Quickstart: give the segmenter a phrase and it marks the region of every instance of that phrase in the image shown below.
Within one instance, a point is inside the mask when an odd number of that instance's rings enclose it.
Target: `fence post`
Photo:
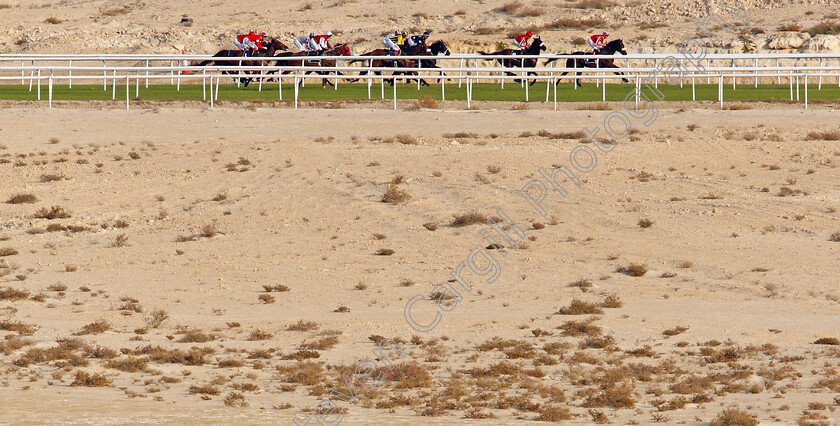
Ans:
[[[723,109],[723,74],[719,74],[719,90],[718,92],[719,96],[719,100],[721,109]]]
[[[294,106],[296,110],[298,107],[298,97],[299,91],[298,84],[299,78],[297,73],[296,71],[294,78],[294,83],[295,87],[294,92]]]
[[[398,85],[395,76],[393,83],[393,103],[394,107],[393,107],[396,112],[397,108],[397,87]]]
[[[445,78],[441,78],[440,80],[441,84],[441,100],[444,101],[445,101]]]
[[[467,87],[466,88],[467,108],[470,109],[471,100],[470,87],[470,77],[468,74],[466,78],[466,83]]]
[[[554,89],[554,109],[556,112],[557,108],[557,77],[553,75],[553,71],[552,74],[552,81]]]
[[[140,74],[139,70],[137,70],[136,75],[136,93],[135,97],[138,98],[139,98],[140,83]]]
[[[367,82],[368,100],[372,99],[371,93],[372,79],[373,70],[372,67],[372,59],[369,59],[369,66],[367,72]]]
[[[130,81],[128,76],[126,76],[126,109],[129,110],[129,101],[130,97],[129,93],[130,87]]]
[[[117,71],[115,70],[117,69],[113,70],[112,87],[112,100],[116,100],[116,77]]]
[[[210,97],[210,105],[211,109],[214,108],[213,81],[213,76],[211,75],[209,79]]]
[[[758,88],[759,73],[758,69],[759,65],[759,62],[757,58],[755,61],[755,66],[756,70],[755,71],[756,75],[755,80],[755,88]]]
[[[37,83],[37,100],[41,101],[41,78],[40,80],[41,74],[41,70],[39,69],[37,73],[37,78],[38,76]]]
[[[805,108],[807,111],[808,107],[808,74],[805,74],[804,79],[805,85],[804,89],[805,101]]]
[[[72,89],[72,60],[69,60],[68,67],[68,88],[71,89]]]
[[[149,69],[150,61],[148,60],[146,60],[146,73],[145,88],[148,89],[149,85],[149,72],[148,67]]]
[[[793,73],[794,72],[790,71],[789,81],[790,85],[790,100],[792,101],[794,100],[793,83]]]
[[[50,109],[52,106],[53,83],[53,78],[50,74],[48,81],[48,103]]]
[[[799,101],[800,99],[800,85],[799,76],[797,73],[796,78],[796,100]]]
[[[573,73],[574,78],[573,79],[573,86],[576,91],[578,88],[578,86],[577,81],[578,83],[577,77],[578,75],[576,70],[577,66],[577,58],[574,58],[573,63],[573,69],[575,69],[575,71]]]
[[[464,64],[464,60],[462,57],[460,61],[459,72],[459,77],[464,77],[463,76],[463,72],[461,69],[463,68]],[[461,88],[461,79],[459,78],[459,80],[458,87]]]
[[[107,73],[106,66],[107,68],[106,61],[103,60],[102,62],[103,64],[103,91],[107,91]]]
[[[819,66],[820,68],[819,72],[818,91],[821,91],[822,81],[822,72],[823,62],[823,58],[820,58],[820,61]]]
[[[23,68],[25,67],[25,65],[24,61],[21,61],[21,85],[25,85],[26,81],[25,80],[25,72]],[[30,85],[30,89],[31,91],[31,87]]]
[[[281,78],[282,73],[278,71],[278,84],[279,100],[283,101],[282,84],[282,76]]]
[[[694,73],[692,73],[692,79],[691,77],[692,85],[692,100],[695,101],[696,101],[696,97],[695,78]]]

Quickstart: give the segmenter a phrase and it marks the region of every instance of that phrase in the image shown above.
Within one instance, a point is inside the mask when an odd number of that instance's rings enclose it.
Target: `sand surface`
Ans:
[[[591,422],[590,410],[602,411],[613,423],[669,421],[709,421],[726,406],[738,406],[765,421],[795,422],[810,403],[820,402],[832,409],[814,411],[836,421],[838,350],[812,342],[822,337],[839,337],[838,243],[829,240],[840,228],[837,141],[811,140],[810,131],[828,131],[836,112],[827,107],[810,110],[757,106],[754,110],[662,109],[656,122],[619,141],[578,186],[566,181],[567,197],[551,192],[542,204],[548,215],[543,219],[516,191],[553,165],[566,165],[579,140],[538,136],[598,127],[610,111],[424,111],[159,108],[127,111],[95,109],[0,109],[2,201],[20,193],[36,195],[35,204],[0,204],[3,219],[0,245],[19,252],[0,259],[1,287],[28,291],[28,299],[0,301],[4,323],[34,325],[32,331],[4,331],[5,343],[21,341],[25,346],[1,354],[4,422],[226,422],[283,423],[314,408],[330,389],[342,389],[341,374],[373,350],[371,335],[402,339],[407,354],[400,361],[428,371],[429,378],[405,385],[412,371],[392,377],[360,397],[359,407],[344,403],[347,423],[452,423],[475,407],[500,424],[537,418],[545,407],[568,407],[577,423]],[[500,207],[528,236],[501,258],[499,280],[489,285],[467,272],[474,287],[431,333],[417,333],[406,324],[402,309],[412,296],[431,293],[477,245],[488,245],[478,232],[489,225],[452,227],[453,216],[473,212],[495,217]],[[149,359],[149,353],[131,352],[148,345],[187,352],[193,346],[213,349],[202,366],[151,360],[134,370],[114,360]],[[284,359],[311,341],[338,337],[318,351],[325,375],[310,382],[294,374],[306,365]],[[578,348],[588,336],[563,336],[562,324],[591,318],[601,330],[588,337],[611,336],[602,347]],[[613,293],[621,302],[597,315],[556,315],[574,299],[600,303]],[[612,386],[631,386],[632,408],[598,407],[597,393]],[[409,200],[395,204],[381,202],[390,182],[401,175]],[[504,361],[522,369],[511,376],[486,376],[474,371]],[[72,386],[79,371],[106,376],[110,387]],[[55,347],[61,338],[69,349],[56,359],[40,358],[32,349]],[[63,219],[38,219],[37,210],[57,205],[71,215]],[[189,329],[213,335],[206,343],[178,343]],[[698,376],[711,381],[689,392],[671,385]],[[418,302],[415,313],[422,322],[432,319],[435,304]],[[130,353],[107,360],[91,354],[97,346]],[[108,331],[72,336],[98,320],[111,325]],[[688,404],[673,412],[654,408],[683,395]],[[642,278],[616,271],[633,263],[648,267]],[[636,363],[660,366],[646,375],[627,374]],[[205,385],[220,392],[204,400],[189,387]],[[231,394],[242,394],[248,407],[227,406],[223,401]],[[299,320],[316,322],[317,330],[288,331]],[[149,325],[153,311],[164,310],[168,316],[156,329]],[[517,395],[527,401],[501,409],[497,400]],[[480,346],[496,337],[510,339],[497,350]],[[83,229],[44,231],[56,224],[88,227]],[[670,338],[662,333],[679,325],[688,329]],[[712,402],[692,403],[695,394],[708,394]],[[585,291],[569,284],[584,279],[592,285]],[[649,345],[648,357],[627,353]],[[254,329],[267,333],[265,340],[251,340]],[[456,384],[467,392],[460,396],[447,394]],[[63,176],[61,181],[41,182],[49,174]],[[374,254],[381,248],[395,251],[388,257]],[[289,288],[265,293],[263,285]]]

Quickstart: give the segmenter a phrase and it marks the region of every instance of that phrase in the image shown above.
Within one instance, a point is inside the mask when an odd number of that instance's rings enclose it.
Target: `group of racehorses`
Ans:
[[[205,60],[197,65],[202,66],[213,65],[228,66],[240,65],[250,67],[274,64],[279,67],[306,67],[306,74],[315,73],[319,75],[331,74],[335,71],[318,71],[318,67],[335,68],[336,60],[323,58],[319,56],[351,56],[351,50],[347,44],[339,44],[313,55],[310,51],[289,52],[287,45],[276,39],[270,39],[265,49],[258,50],[247,56],[242,50],[221,50],[212,57],[217,59]],[[377,59],[352,59],[349,63],[368,62],[371,70],[364,71],[360,75],[368,75],[371,71],[381,76],[380,68],[420,68],[431,69],[438,68],[435,59],[421,59],[419,65],[416,60],[404,59],[399,56],[389,56],[387,49],[377,49],[360,55]],[[537,36],[526,50],[505,49],[490,53],[479,51],[479,55],[507,56],[496,59],[503,67],[514,68],[536,68],[537,58],[518,58],[519,54],[535,56],[546,50],[546,45]],[[443,41],[438,40],[429,45],[421,44],[411,47],[405,46],[401,52],[405,56],[427,56],[450,55],[450,51]],[[619,68],[611,58],[567,58],[565,68]],[[622,39],[616,39],[606,44],[600,51],[599,55],[627,54]],[[393,75],[417,75],[417,71],[394,71]],[[240,81],[246,86],[251,82],[252,77],[240,77]],[[322,78],[322,86],[332,85],[327,78]],[[255,57],[265,58],[270,56],[274,60],[250,59]],[[573,55],[584,55],[588,53],[580,51],[571,53]],[[240,74],[240,71],[222,71],[232,74]],[[428,86],[427,82],[417,77],[421,84]],[[557,58],[547,59],[546,64],[554,62]],[[507,75],[516,76],[514,72],[508,70]],[[241,74],[256,74],[255,70]],[[394,85],[394,80],[389,78],[388,83]],[[576,78],[575,83],[580,86],[580,81]],[[293,72],[287,69],[283,74]],[[620,72],[613,71],[618,75],[624,75]],[[537,75],[532,71],[527,75]],[[565,72],[560,76],[565,76],[569,72]],[[529,84],[534,85],[536,79]],[[269,70],[268,74],[276,72]],[[623,78],[624,83],[629,80]]]

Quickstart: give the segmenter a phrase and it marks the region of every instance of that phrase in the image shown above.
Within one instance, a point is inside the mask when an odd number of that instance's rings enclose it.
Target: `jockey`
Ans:
[[[322,35],[317,35],[311,38],[312,42],[317,46],[316,50],[320,53],[331,48],[331,46],[329,42],[329,38],[333,35],[331,31],[327,31]]]
[[[430,31],[426,31],[420,35],[416,35],[409,37],[406,41],[406,45],[413,48],[413,47],[424,44],[430,35]]]
[[[315,33],[311,33],[307,36],[301,36],[294,39],[294,44],[300,51],[305,52],[316,52],[319,50],[319,46],[315,43],[314,38],[316,37]]]
[[[399,55],[400,49],[400,45],[404,44],[405,40],[402,31],[396,29],[394,32],[387,35],[382,39],[382,43],[387,49],[387,55],[392,56]]]
[[[513,44],[518,50],[519,48],[520,53],[524,52],[529,46],[529,40],[533,35],[532,31],[528,31],[524,34],[519,35],[514,37]]]
[[[595,34],[590,37],[587,41],[589,45],[593,48],[593,54],[598,54],[605,44],[606,38],[610,37],[609,36],[609,31],[605,31],[601,34]]]
[[[267,35],[263,31],[262,35],[258,35],[253,31],[251,31],[247,34],[242,34],[235,36],[234,43],[238,49],[242,50],[247,57],[250,51],[256,49],[263,49],[262,43],[262,39]]]

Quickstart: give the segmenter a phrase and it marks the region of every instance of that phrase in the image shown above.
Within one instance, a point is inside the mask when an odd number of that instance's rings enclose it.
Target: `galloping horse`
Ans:
[[[319,59],[318,56],[310,56],[308,52],[285,52],[276,56],[279,58],[302,58],[300,59],[278,59],[275,64],[277,66],[286,66],[307,67],[311,65],[318,67],[336,67],[336,60],[332,59]],[[349,56],[351,53],[350,48],[345,44],[338,44],[330,49],[323,51],[322,55],[327,56]],[[325,75],[331,73],[326,71],[311,70],[307,70],[304,75],[315,73],[319,75]],[[322,78],[322,87],[329,85],[334,86],[327,78]],[[286,74],[293,71],[285,71],[281,74]],[[344,74],[337,72],[338,76]],[[351,82],[356,80],[348,80]]]
[[[495,59],[504,67],[513,68],[520,68],[524,67],[529,68],[534,68],[537,64],[537,58],[519,59],[514,57],[519,54],[513,49],[504,49],[493,53],[477,52],[482,55],[508,55],[512,57],[510,58]],[[531,45],[523,51],[522,55],[539,55],[541,51],[546,50],[546,46],[542,43],[540,37],[535,37]],[[516,76],[516,73],[508,71],[506,75]],[[537,75],[533,72],[528,72],[527,75]],[[529,84],[532,85],[537,81],[535,80]],[[519,82],[519,80],[515,80],[514,81]]]
[[[391,59],[375,59],[371,60],[367,59],[362,59],[350,61],[351,63],[368,61],[373,68],[384,68],[388,67],[401,68],[415,68],[417,63],[413,60],[401,59],[397,56],[389,56],[387,50],[383,49],[376,49],[370,52],[362,54],[361,56],[371,56],[393,58]],[[413,71],[395,71],[392,75],[417,75],[417,72]],[[377,75],[382,75],[381,71],[367,70],[359,74],[361,75],[368,75],[372,72]],[[385,79],[390,85],[394,85],[394,79]],[[420,45],[416,47],[419,51],[420,46],[422,46],[423,51],[425,51],[425,45]],[[421,80],[421,84],[428,86],[427,82]]]
[[[253,57],[273,57],[277,51],[289,49],[286,45],[277,39],[272,39],[267,49],[261,50],[256,53]],[[213,55],[214,58],[247,58],[242,50],[222,50]],[[222,66],[228,66],[237,65],[236,61],[230,60],[211,60],[201,61],[197,66],[206,66],[210,64]],[[257,61],[242,59],[240,65],[247,66],[259,66],[263,65],[263,61]],[[246,88],[253,78],[247,78],[241,77],[240,81]],[[222,74],[238,74],[238,71],[223,71]],[[249,70],[246,74],[254,73]]]
[[[597,58],[598,55],[613,55],[620,52],[623,55],[627,55],[624,44],[622,39],[616,39],[606,44],[597,55],[592,55],[592,59],[574,58],[567,58],[565,68],[605,68],[620,69],[614,63],[614,59],[610,58]],[[586,55],[588,52],[577,51],[570,54],[574,55]],[[546,61],[546,65],[557,60],[559,58],[554,58]],[[575,79],[576,86],[582,86],[579,79]],[[614,74],[623,76],[623,73],[615,71]],[[622,78],[623,82],[628,83],[629,79]],[[562,72],[561,76],[564,76],[570,72]],[[578,76],[578,72],[573,72],[574,76]]]

